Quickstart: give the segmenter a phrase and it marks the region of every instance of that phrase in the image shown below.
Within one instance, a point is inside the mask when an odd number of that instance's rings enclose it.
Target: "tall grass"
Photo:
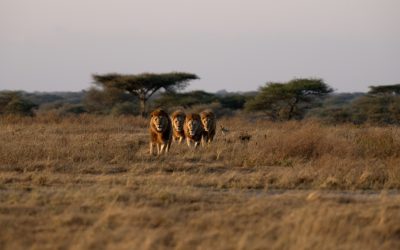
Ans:
[[[189,149],[184,145],[173,144],[169,156],[150,157],[148,153],[148,143],[147,120],[134,117],[104,117],[83,115],[78,117],[73,116],[64,118],[43,116],[33,118],[11,117],[2,118],[0,126],[0,168],[9,171],[31,171],[37,169],[72,172],[76,169],[85,172],[100,172],[103,165],[127,169],[134,165],[144,167],[154,165],[160,170],[187,171],[184,166],[190,163],[207,168],[220,167],[219,173],[229,172],[241,168],[254,175],[259,179],[255,188],[326,188],[366,189],[400,188],[400,172],[398,167],[400,160],[400,128],[394,127],[352,126],[354,125],[328,126],[313,122],[297,122],[275,123],[259,120],[252,121],[242,117],[225,118],[218,122],[230,130],[225,136],[218,132],[214,143],[198,150]],[[240,139],[243,134],[250,136],[250,141]],[[246,182],[247,175],[239,175],[238,179]]]
[[[174,143],[169,154],[158,157],[150,157],[148,149],[147,119],[131,117],[104,117],[87,115],[66,117],[43,115],[36,117],[0,117],[0,249],[266,249],[400,249],[400,198],[398,192],[400,185],[399,127],[343,126],[328,126],[313,122],[295,122],[275,123],[238,116],[217,121],[231,131],[224,135],[218,132],[215,142],[208,146],[194,150]]]

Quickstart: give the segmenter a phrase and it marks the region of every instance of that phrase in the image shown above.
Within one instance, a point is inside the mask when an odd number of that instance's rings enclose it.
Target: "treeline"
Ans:
[[[49,93],[37,92],[32,93],[20,91],[0,91],[0,114],[34,115],[38,114],[51,113],[59,115],[74,115],[83,113],[87,113],[101,115],[140,115],[139,99],[125,92],[114,88],[107,88],[103,89],[97,88],[92,88],[86,91],[76,92],[53,92]],[[174,93],[160,92],[155,94],[147,103],[149,110],[154,108],[161,107],[168,109],[180,108],[187,109],[194,109],[201,106],[209,106],[222,109],[226,112],[242,110],[247,100],[253,98],[256,92],[237,93],[224,91],[215,93],[211,93],[199,90],[180,93]]]
[[[79,92],[61,92],[45,93],[37,92],[31,93],[19,91],[0,91],[0,115],[14,114],[31,116],[50,113],[62,116],[86,113],[102,115],[143,115],[145,111],[160,107],[171,110],[178,108],[195,111],[207,108],[213,108],[219,116],[241,113],[254,114],[261,117],[275,121],[280,121],[310,119],[317,119],[330,124],[345,123],[361,124],[366,123],[383,125],[388,124],[400,124],[400,84],[392,85],[371,86],[369,93],[335,93],[322,79],[295,79],[288,82],[271,82],[267,83],[257,91],[244,93],[221,91],[214,93],[199,91],[182,92],[181,90],[187,85],[186,79],[198,79],[195,75],[184,73],[169,73],[161,76],[152,74],[131,75],[127,78],[117,74],[98,76],[93,77],[98,80],[95,86],[87,90]],[[159,81],[159,85],[154,85],[155,80]],[[178,89],[176,83],[182,84]],[[164,79],[169,81],[166,86]],[[147,96],[139,95],[146,92]],[[150,82],[151,88],[147,87]],[[153,92],[149,94],[149,89]]]

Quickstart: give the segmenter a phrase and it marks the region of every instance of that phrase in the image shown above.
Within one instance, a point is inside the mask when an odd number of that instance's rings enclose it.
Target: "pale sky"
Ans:
[[[91,87],[91,73],[127,73],[185,71],[197,74],[202,80],[193,81],[188,89],[243,91],[255,90],[269,81],[287,81],[296,77],[315,77],[322,78],[339,92],[358,91],[367,91],[369,85],[390,84],[400,83],[400,0],[197,0],[11,0],[0,0],[0,89],[14,89],[32,91],[77,91]]]

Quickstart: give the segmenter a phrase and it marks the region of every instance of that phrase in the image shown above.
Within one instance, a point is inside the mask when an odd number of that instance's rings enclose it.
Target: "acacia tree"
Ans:
[[[353,102],[352,103],[350,108],[353,115],[354,121],[358,123],[367,122],[375,124],[400,124],[400,84],[393,85],[370,86],[370,91],[366,95],[362,96]]]
[[[393,85],[388,85],[372,86],[368,87],[370,88],[369,94],[376,94],[393,95],[400,95],[400,84],[397,84]]]
[[[183,72],[173,72],[169,73],[163,73],[159,74],[151,73],[145,73],[133,75],[125,75],[113,73],[102,75],[92,75],[96,85],[104,87],[121,89],[133,95],[138,97],[140,105],[141,115],[145,117],[146,111],[146,102],[155,92],[161,89],[172,92],[185,88],[190,80],[200,79],[197,75]]]
[[[290,120],[294,118],[300,118],[304,116],[306,110],[314,106],[315,101],[333,91],[322,79],[294,79],[286,83],[267,83],[266,86],[260,88],[259,94],[255,96],[256,97],[246,103],[246,109],[250,111],[264,111],[274,120],[279,119],[283,120],[284,119]]]

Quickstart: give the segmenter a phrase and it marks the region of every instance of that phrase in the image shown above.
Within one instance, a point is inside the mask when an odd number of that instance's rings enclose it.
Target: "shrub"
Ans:
[[[33,109],[37,107],[37,105],[26,99],[22,96],[21,92],[9,91],[3,91],[5,92],[0,92],[0,114],[6,114],[27,115],[33,115]]]
[[[111,111],[111,114],[114,115],[118,116],[119,115],[138,115],[140,114],[140,110],[138,105],[134,103],[130,102],[125,102],[121,103],[118,103],[114,105]]]

